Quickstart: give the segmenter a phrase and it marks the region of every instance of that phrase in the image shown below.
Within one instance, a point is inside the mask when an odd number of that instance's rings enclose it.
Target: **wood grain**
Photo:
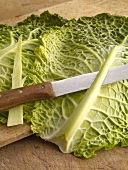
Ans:
[[[34,13],[34,14],[39,15],[43,12],[47,10],[52,13],[57,13],[65,18],[69,19],[74,18],[78,18],[82,16],[93,16],[100,13],[108,13],[116,15],[121,15],[128,16],[128,11],[126,7],[128,6],[128,0],[71,0],[64,3],[59,4],[46,8],[40,9],[24,15],[20,16],[15,16],[15,17],[8,20],[0,21],[0,23],[6,23],[11,25],[15,25],[17,22],[21,21],[27,17]]]
[[[19,125],[10,127],[8,127],[5,125],[0,125],[0,147],[2,147],[9,144],[19,140],[26,137],[31,135],[32,133],[31,129],[30,128],[30,124],[24,122],[24,124],[23,125]]]
[[[30,12],[32,12],[42,8],[44,8],[58,4],[63,3],[67,1],[70,1],[68,0],[5,0],[7,1],[3,0],[0,0],[0,21],[2,21],[12,18],[16,16],[21,16]]]
[[[71,154],[65,154],[59,151],[58,147],[51,143],[45,141],[33,135],[24,139],[19,140],[20,139],[25,137],[31,135],[30,125],[24,124],[24,125],[12,127],[13,128],[7,128],[3,126],[0,126],[0,140],[2,141],[0,144],[1,146],[5,145],[5,146],[0,149],[0,169],[3,170],[31,170],[35,169],[40,170],[95,170],[128,170],[128,148],[122,148],[118,146],[109,151],[102,150],[97,152],[97,156],[93,158],[89,159],[76,158]],[[128,9],[127,11],[128,1],[126,0],[73,0],[68,2],[50,7],[31,12],[39,15],[41,13],[46,10],[48,10],[52,13],[57,13],[64,17],[69,19],[73,18],[77,18],[84,15],[89,16],[93,16],[99,13],[109,13],[119,15],[123,15],[128,16]],[[21,21],[31,14],[31,13],[19,17],[15,17],[12,19],[10,19],[2,22],[14,25],[18,22]],[[20,141],[13,143],[12,142],[16,141],[16,139]],[[8,145],[7,146],[8,142],[13,144]]]
[[[113,150],[106,151],[102,150],[97,152],[97,156],[90,159],[84,159],[78,158],[74,156],[71,154],[65,154],[61,152],[60,151],[57,146],[51,143],[45,141],[35,136],[31,136],[29,137],[19,141],[12,144],[4,147],[0,149],[0,169],[3,170],[34,170],[34,169],[39,170],[128,170],[128,148],[120,148],[120,146],[115,147]]]

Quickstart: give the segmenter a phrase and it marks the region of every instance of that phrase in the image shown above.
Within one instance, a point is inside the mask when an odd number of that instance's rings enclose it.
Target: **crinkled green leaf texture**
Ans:
[[[103,66],[104,62],[106,71],[111,67],[114,67],[128,63],[128,17],[114,16],[107,14],[101,14],[94,17],[83,17],[77,20],[73,19],[59,29],[57,30],[52,29],[47,33],[40,37],[40,47],[36,48],[35,52],[37,56],[35,62],[31,68],[34,72],[35,67],[39,76],[33,78],[35,82],[42,81],[51,81],[63,79],[69,77],[100,70],[100,74],[99,78],[89,90],[66,95],[57,98],[52,100],[36,102],[33,112],[32,123],[32,130],[44,139],[56,143],[63,152],[69,153],[73,152],[75,156],[89,158],[94,156],[96,151],[102,148],[111,149],[120,142],[122,146],[128,146],[128,80],[122,81],[101,87],[101,84],[106,73],[105,72]]]
[[[33,15],[22,22],[13,27],[5,25],[0,25],[0,91],[6,90],[11,88],[11,75],[13,71],[14,58],[16,51],[18,37],[23,33],[22,52],[22,58],[23,78],[26,77],[24,85],[29,85],[45,81],[51,81],[58,80],[73,76],[100,70],[100,73],[93,85],[88,91],[84,91],[62,96],[50,101],[41,101],[24,105],[24,118],[28,121],[32,122],[32,130],[44,139],[56,143],[63,152],[69,153],[73,152],[76,156],[88,158],[94,156],[96,151],[102,148],[111,149],[120,142],[122,146],[128,146],[128,80],[126,80],[101,87],[102,82],[109,68],[128,63],[128,18],[119,16],[114,16],[107,14],[101,14],[94,17],[83,17],[77,20],[74,19],[68,22],[57,15],[52,15],[46,12],[39,17]],[[7,114],[3,111],[0,115],[0,122],[6,123],[7,118]]]
[[[39,46],[39,42],[38,37],[46,32],[51,28],[54,27],[54,29],[58,29],[61,26],[67,22],[68,21],[55,14],[51,14],[47,11],[46,11],[39,16],[32,15],[26,19],[22,22],[18,23],[16,26],[0,25],[0,91],[11,89],[12,80],[11,76],[13,72],[14,58],[15,54],[16,56],[17,42],[19,37],[21,34],[23,38],[22,45],[22,60],[23,74],[23,78],[25,78],[25,81],[24,86],[27,85],[35,84],[36,83],[40,81],[40,79],[38,80],[38,73],[36,73],[36,66],[33,71],[29,69],[32,67],[35,60],[36,56],[34,52],[34,49]],[[24,105],[24,118],[26,118],[28,122],[31,118],[31,110],[33,109],[33,105],[31,102],[30,104]],[[9,111],[0,113],[0,122],[3,123],[7,123],[8,112]],[[36,77],[36,82],[34,81],[34,77]]]

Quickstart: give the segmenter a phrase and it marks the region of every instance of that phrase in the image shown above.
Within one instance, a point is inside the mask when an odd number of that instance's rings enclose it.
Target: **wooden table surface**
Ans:
[[[17,131],[13,136],[16,140],[16,137],[18,141],[12,143],[1,148],[0,149],[0,170],[35,170],[33,169],[42,170],[128,170],[128,148],[121,148],[120,146],[116,146],[113,150],[107,151],[102,150],[97,152],[97,156],[90,159],[83,159],[74,157],[72,154],[64,154],[60,152],[57,146],[51,143],[45,141],[34,135],[30,135],[30,130],[28,126],[26,126],[26,130],[23,131],[23,129],[19,127],[18,131],[22,130],[22,134],[19,135]],[[73,1],[63,0],[19,0],[21,1],[15,0],[1,0],[0,5],[0,22],[4,23],[8,23],[13,25],[17,22],[22,20],[27,16],[27,13],[32,13],[39,14],[44,11],[48,10],[52,13],[57,13],[66,18],[77,18],[84,15],[89,16],[95,15],[99,13],[106,12],[119,15],[124,15],[128,16],[128,9],[127,11],[128,4],[128,0],[71,0]],[[11,136],[12,140],[11,130],[8,130],[8,132],[2,131],[5,137]],[[26,138],[19,140],[21,135]],[[4,146],[4,141],[1,140],[3,144]],[[15,132],[13,129],[13,133]]]

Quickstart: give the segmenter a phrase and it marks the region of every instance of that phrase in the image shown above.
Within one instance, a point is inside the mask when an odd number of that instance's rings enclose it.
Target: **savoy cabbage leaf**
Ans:
[[[43,12],[40,16],[32,15],[23,21],[19,23],[15,26],[12,26],[0,24],[0,91],[8,90],[12,88],[12,76],[13,72],[14,60],[15,57],[17,52],[18,42],[19,36],[22,35],[22,45],[21,43],[22,49],[22,69],[23,73],[22,78],[25,78],[24,86],[27,85],[34,84],[34,83],[31,79],[31,75],[38,77],[38,76],[35,71],[34,73],[29,71],[31,70],[30,69],[33,64],[35,60],[36,56],[34,52],[34,49],[39,46],[39,42],[38,37],[46,32],[52,27],[54,27],[54,29],[57,29],[68,21],[56,14],[51,14],[47,11]],[[24,105],[24,113],[26,113],[27,120],[29,120],[28,116],[31,117],[31,109],[33,109],[33,104],[26,104],[28,105]],[[0,122],[3,123],[7,123],[8,111],[0,113]],[[19,66],[16,63],[17,67]]]
[[[49,101],[40,101],[35,103],[35,108],[32,112],[33,114],[31,127],[34,133],[36,133],[44,139],[56,143],[63,152],[69,153],[73,152],[76,156],[88,158],[94,156],[96,151],[102,148],[110,149],[119,143],[123,146],[128,146],[128,80],[121,81],[100,87],[109,68],[114,67],[128,63],[128,17],[115,16],[107,14],[100,14],[94,17],[82,17],[76,21],[75,19],[70,21],[59,29],[56,30],[52,29],[47,33],[40,37],[40,46],[36,48],[35,52],[37,56],[33,65],[31,68],[34,71],[36,67],[37,77],[33,75],[33,81],[37,82],[46,81],[54,81],[82,74],[100,70],[100,73],[89,90],[65,95]]]

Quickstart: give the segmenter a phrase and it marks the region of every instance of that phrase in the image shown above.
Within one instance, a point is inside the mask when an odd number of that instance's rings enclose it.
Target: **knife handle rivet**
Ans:
[[[41,87],[41,89],[44,89],[45,87],[44,83]]]

